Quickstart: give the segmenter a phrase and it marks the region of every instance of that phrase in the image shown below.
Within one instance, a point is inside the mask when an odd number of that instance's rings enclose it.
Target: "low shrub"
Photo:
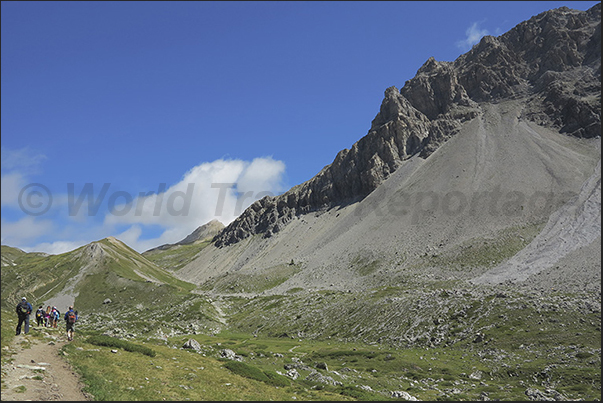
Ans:
[[[281,387],[285,387],[290,385],[290,382],[288,378],[284,376],[280,375],[273,371],[263,371],[266,376],[267,376],[269,380],[267,383],[271,385]]]
[[[133,352],[138,352],[151,357],[155,357],[156,352],[150,348],[133,343],[125,340],[119,339],[113,337],[101,335],[91,336],[85,340],[91,344],[99,346],[111,347],[120,348],[126,351]]]
[[[232,372],[238,375],[252,379],[268,383],[269,379],[265,373],[256,367],[249,365],[239,361],[229,361],[224,364],[224,367],[228,369]]]
[[[353,386],[340,386],[334,389],[334,393],[338,393],[344,396],[348,396],[356,399],[364,401],[385,400],[389,400],[388,398],[382,395],[374,393],[369,392]]]
[[[263,371],[256,367],[237,361],[229,361],[224,366],[232,372],[238,375],[263,382],[273,386],[285,387],[290,385],[289,379],[284,376],[280,375],[273,371]]]

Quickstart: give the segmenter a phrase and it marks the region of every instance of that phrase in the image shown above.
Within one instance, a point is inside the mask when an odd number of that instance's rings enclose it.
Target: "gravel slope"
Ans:
[[[283,292],[292,287],[356,289],[372,286],[370,277],[358,275],[358,263],[377,262],[378,270],[372,274],[404,273],[412,276],[437,275],[444,279],[471,279],[476,277],[488,283],[497,272],[499,280],[524,281],[531,276],[553,266],[560,259],[585,247],[600,237],[600,225],[580,225],[576,219],[588,224],[600,214],[600,180],[594,171],[600,160],[600,139],[580,139],[561,134],[522,119],[522,100],[480,105],[480,116],[464,124],[459,133],[425,159],[415,156],[404,162],[401,167],[373,192],[360,202],[338,208],[295,217],[278,233],[269,238],[255,236],[224,248],[208,247],[178,273],[183,279],[200,284],[210,278],[230,273],[262,273],[264,269],[287,264],[292,260],[303,268],[300,272],[270,292]],[[546,228],[549,236],[562,237],[573,246],[537,262],[539,266],[519,277],[517,265],[522,256],[490,272],[490,267],[467,267],[460,273],[417,265],[426,254],[452,253],[472,242],[477,243],[496,237],[504,229],[534,224],[546,224],[554,211],[558,215],[550,219],[560,225],[573,221],[574,233],[567,227],[562,234],[552,221]],[[574,208],[561,208],[582,190],[577,200],[589,200],[589,210],[582,215]],[[577,266],[585,267],[590,275],[600,270],[600,258],[597,263],[588,255]],[[547,248],[533,253],[549,256]],[[584,238],[572,239],[581,231],[585,232]],[[538,250],[541,245],[537,241],[529,247]],[[554,241],[546,247],[554,249]]]
[[[600,254],[601,230],[601,178],[600,161],[594,173],[584,184],[579,194],[552,214],[546,226],[538,236],[526,247],[506,262],[474,279],[474,283],[487,283],[494,284],[506,282],[521,282],[547,269],[553,269],[550,274],[542,278],[561,277],[558,286],[563,286],[566,279],[571,279],[583,272],[588,273],[586,286],[600,283],[600,270],[601,258]],[[598,266],[599,270],[593,270]]]

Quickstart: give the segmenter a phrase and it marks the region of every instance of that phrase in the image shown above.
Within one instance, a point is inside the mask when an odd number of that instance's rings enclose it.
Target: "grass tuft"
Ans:
[[[138,352],[151,357],[155,357],[156,352],[150,348],[143,346],[124,340],[115,338],[109,336],[100,335],[96,336],[91,336],[87,338],[86,342],[99,346],[112,347],[120,348],[126,351],[133,352]]]
[[[239,361],[228,361],[224,366],[232,372],[238,375],[266,383],[275,386],[282,387],[289,386],[290,382],[287,378],[272,371],[264,371],[258,368]]]

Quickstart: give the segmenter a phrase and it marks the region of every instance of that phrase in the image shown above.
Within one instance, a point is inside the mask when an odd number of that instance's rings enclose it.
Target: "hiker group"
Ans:
[[[47,306],[46,311],[41,304],[36,312],[36,321],[38,326],[49,327],[57,328],[60,316],[60,311],[55,307]]]
[[[37,326],[52,328],[57,328],[60,317],[60,312],[57,307],[53,307],[49,306],[44,310],[42,305],[40,305],[35,314],[36,322]],[[25,334],[29,333],[29,317],[33,310],[32,305],[25,299],[27,298],[23,296],[21,302],[16,307],[16,312],[18,316],[18,323],[16,329],[16,335],[20,335],[22,327]],[[74,311],[73,306],[69,306],[69,310],[65,313],[64,318],[66,324],[67,340],[72,341],[75,330],[75,323],[78,319],[78,315],[77,311]]]

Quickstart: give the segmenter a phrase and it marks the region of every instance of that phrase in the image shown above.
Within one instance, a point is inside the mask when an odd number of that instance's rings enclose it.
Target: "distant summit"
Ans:
[[[175,244],[180,245],[187,245],[198,241],[202,241],[206,240],[211,239],[221,231],[225,226],[218,220],[215,219],[199,227],[189,235],[182,240]]]
[[[215,219],[205,224],[200,226],[196,229],[190,234],[179,242],[172,244],[164,244],[154,248],[147,250],[145,253],[161,250],[165,250],[176,246],[189,245],[194,243],[203,241],[210,240],[226,227],[218,220]]]

